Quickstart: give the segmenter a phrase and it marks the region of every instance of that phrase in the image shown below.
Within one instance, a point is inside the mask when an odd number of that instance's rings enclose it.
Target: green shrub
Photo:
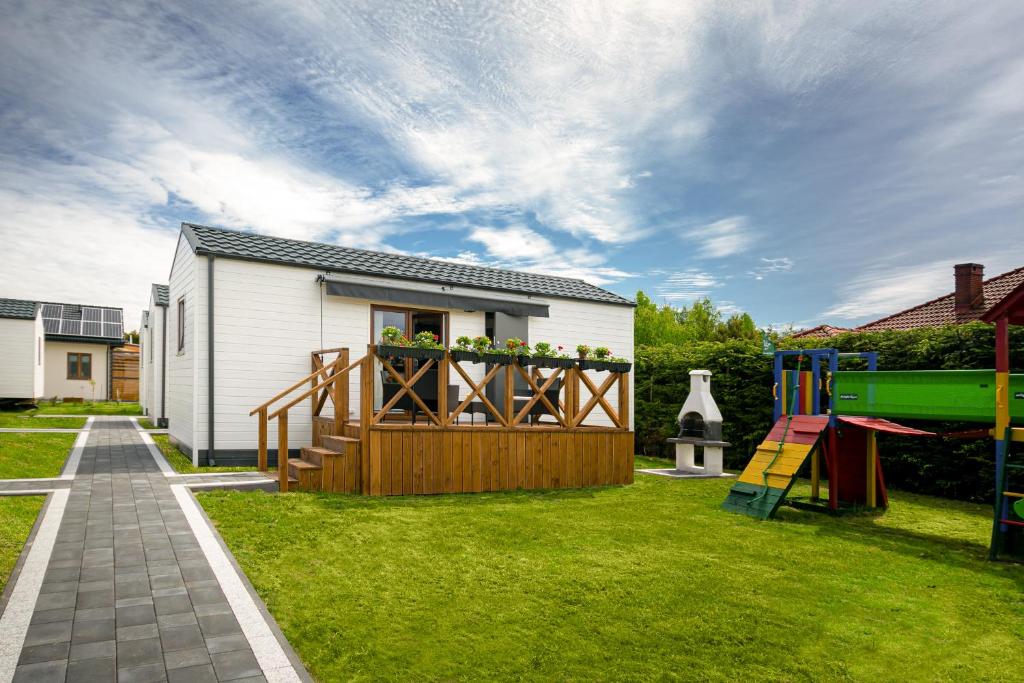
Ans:
[[[734,445],[726,451],[726,466],[742,467],[770,427],[772,407],[771,390],[771,359],[760,354],[760,343],[735,340],[724,342],[703,342],[687,346],[667,345],[637,348],[635,354],[635,427],[638,452],[651,456],[670,457],[672,449],[665,439],[678,435],[677,415],[689,391],[689,371],[697,369],[706,369],[712,372],[712,392],[723,415],[724,439]]]

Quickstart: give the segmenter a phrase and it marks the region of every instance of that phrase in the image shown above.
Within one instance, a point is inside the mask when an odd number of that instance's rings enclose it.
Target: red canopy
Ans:
[[[936,433],[912,428],[889,421],[885,419],[873,417],[847,416],[839,416],[838,419],[843,422],[867,429],[896,434],[916,436],[936,436]]]

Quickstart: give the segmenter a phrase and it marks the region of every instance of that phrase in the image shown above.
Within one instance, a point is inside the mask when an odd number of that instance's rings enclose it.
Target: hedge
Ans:
[[[760,354],[760,345],[741,341],[711,342],[685,346],[637,347],[635,373],[636,406],[635,419],[637,452],[652,456],[671,457],[671,447],[664,441],[677,433],[676,417],[688,392],[690,369],[709,369],[712,373],[711,390],[724,417],[724,438],[733,444],[726,451],[726,467],[741,469],[771,426],[772,359]],[[994,493],[993,445],[991,439],[971,440],[911,438],[881,435],[879,446],[888,486],[903,490],[974,501],[991,501]],[[972,323],[966,325],[904,331],[849,333],[827,340],[782,340],[780,348],[834,347],[842,351],[878,351],[880,370],[979,369],[994,367],[994,333],[991,325]],[[1011,329],[1011,367],[1018,372],[1024,365],[1024,327]],[[930,431],[947,432],[980,427],[976,424],[924,422],[905,422]],[[863,365],[854,360],[842,362],[845,369],[857,369]]]

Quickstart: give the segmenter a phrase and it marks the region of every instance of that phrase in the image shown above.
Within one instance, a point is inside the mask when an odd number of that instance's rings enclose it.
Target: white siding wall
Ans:
[[[33,334],[34,336],[32,351],[34,368],[33,377],[33,393],[32,397],[37,398],[43,397],[45,392],[45,381],[46,359],[45,349],[46,345],[45,340],[45,332],[40,309],[34,322]]]
[[[162,362],[164,353],[163,320],[168,308],[157,305],[151,297],[148,324],[143,335],[143,343],[140,352],[140,362],[142,366],[142,381],[143,385],[140,391],[140,398],[146,415],[154,419],[166,415],[166,409],[162,404],[163,369]]]
[[[257,418],[248,416],[249,411],[310,372],[310,351],[322,348],[349,347],[352,361],[365,354],[370,332],[370,305],[332,296],[324,296],[322,322],[320,288],[315,283],[318,271],[218,258],[215,262],[214,290],[215,300],[216,446],[218,450],[251,449],[256,448]],[[293,448],[311,443],[310,402],[304,401],[289,411],[289,435]],[[201,372],[199,376],[201,415],[205,416],[206,390],[206,360],[200,357]],[[358,374],[353,374],[350,386],[350,406],[353,413],[358,411]],[[204,421],[197,430],[197,443],[205,450],[207,437]],[[272,449],[277,445],[276,419],[267,435]],[[202,278],[206,275],[205,258],[201,263]]]
[[[149,415],[148,409],[149,403],[148,395],[152,379],[149,375],[151,368],[148,357],[150,346],[150,330],[148,324],[148,315],[144,315],[143,318],[147,323],[139,327],[139,362],[140,366],[139,377],[139,403],[144,415]]]
[[[45,346],[45,370],[44,393],[45,397],[78,398],[87,401],[98,400],[106,400],[108,396],[108,359],[109,347],[104,344],[94,344],[58,341],[46,341]],[[67,378],[68,363],[67,358],[68,353],[91,353],[91,380],[73,380]]]
[[[36,393],[35,370],[37,359],[35,335],[37,317],[36,321],[23,319],[0,318],[0,383],[0,398],[22,398],[26,399],[38,397],[41,393]]]
[[[194,430],[196,405],[195,359],[197,354],[195,338],[196,316],[196,302],[200,297],[196,280],[196,273],[199,260],[192,251],[184,237],[180,235],[169,283],[169,307],[167,317],[168,338],[167,343],[167,412],[169,423],[169,435],[176,441],[192,448],[196,447]],[[178,299],[185,297],[185,347],[181,353],[177,349]]]
[[[485,334],[485,314],[481,312],[467,312],[455,310],[449,312],[449,346],[454,345],[456,339],[463,334],[471,338]],[[484,377],[486,365],[473,363],[462,363],[461,366],[475,383],[479,383]],[[449,373],[449,383],[459,385],[459,396],[460,400],[469,394],[470,389],[468,385],[455,369],[451,369]],[[477,416],[478,423],[483,416]],[[454,409],[456,405],[449,408]]]
[[[634,309],[630,306],[614,305],[563,299],[548,299],[550,318],[531,318],[529,322],[529,340],[532,345],[539,341],[546,341],[555,346],[560,345],[565,347],[563,352],[575,357],[577,344],[586,344],[592,347],[607,346],[614,355],[634,361],[633,320]],[[611,421],[598,404],[583,423],[591,425],[612,425]],[[608,374],[590,371],[589,375],[598,388]],[[613,407],[617,406],[617,387],[610,390],[606,396]],[[631,384],[630,393],[630,428],[633,428],[633,388]],[[581,385],[581,408],[590,396],[585,387]]]
[[[151,306],[150,326],[152,343],[152,352],[150,376],[149,400],[150,414],[155,418],[167,415],[166,398],[163,394],[164,390],[164,373],[165,341],[168,346],[173,342],[170,338],[165,340],[164,333],[164,319],[169,313],[168,307],[154,305]]]

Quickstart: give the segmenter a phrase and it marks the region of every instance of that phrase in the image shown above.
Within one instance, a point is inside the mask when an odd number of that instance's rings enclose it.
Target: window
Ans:
[[[76,380],[91,380],[91,353],[67,353],[67,379]]]
[[[185,300],[183,296],[177,303],[177,351],[179,354],[184,353],[185,345]]]

